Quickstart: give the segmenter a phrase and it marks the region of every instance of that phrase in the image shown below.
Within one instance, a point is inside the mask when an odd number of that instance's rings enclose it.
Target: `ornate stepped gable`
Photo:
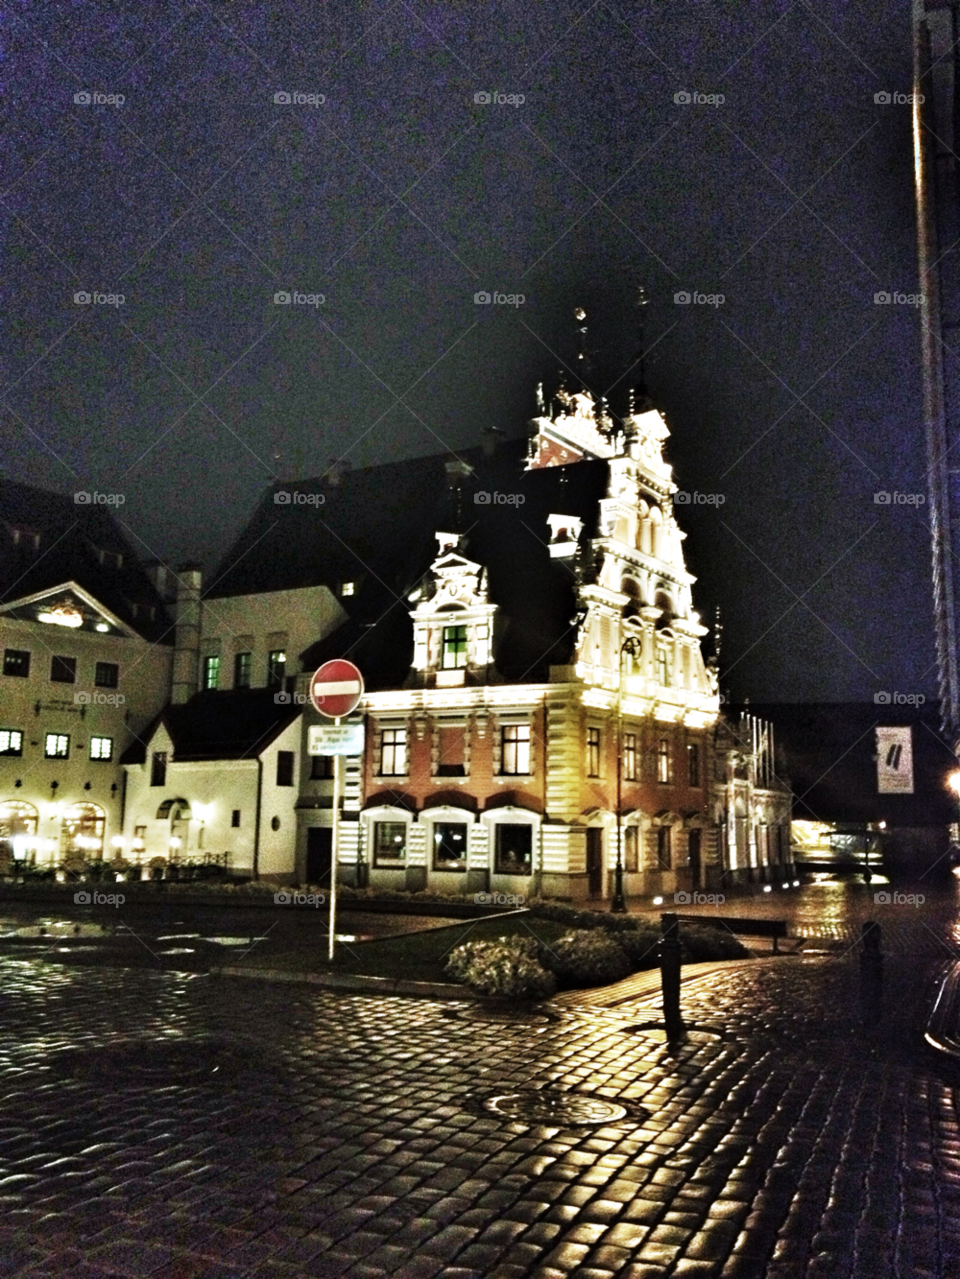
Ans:
[[[618,427],[612,423],[604,403],[586,391],[570,394],[560,387],[549,413],[538,387],[538,415],[530,424],[529,470],[574,464],[585,459],[606,459],[610,473],[606,497],[601,500],[596,534],[589,545],[588,568],[581,576],[575,666],[577,677],[613,690],[619,685],[619,648],[630,633],[637,637],[638,651],[628,671],[632,690],[660,699],[707,709],[707,698],[716,710],[717,676],[703,661],[699,640],[708,633],[693,608],[691,587],[695,579],[685,567],[682,544],[685,536],[674,517],[672,471],[662,454],[669,431],[659,411],[647,406],[632,409]],[[579,522],[558,514],[549,516],[551,556],[568,556],[571,539],[580,538]]]

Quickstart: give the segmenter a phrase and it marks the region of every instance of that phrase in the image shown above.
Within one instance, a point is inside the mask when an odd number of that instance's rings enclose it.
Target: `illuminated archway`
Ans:
[[[61,825],[61,857],[66,858],[71,856],[80,857],[87,861],[101,858],[103,854],[103,845],[105,821],[105,811],[97,805],[89,802],[79,802],[68,807],[63,814]]]

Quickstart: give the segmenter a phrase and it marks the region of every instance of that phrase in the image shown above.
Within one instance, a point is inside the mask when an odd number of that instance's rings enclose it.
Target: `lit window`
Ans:
[[[3,728],[0,732],[0,755],[7,756],[22,756],[22,749],[23,735],[21,731]]]
[[[657,653],[657,664],[658,680],[660,684],[665,686],[669,685],[669,667],[666,649],[660,648]]]
[[[268,665],[267,682],[269,688],[278,688],[282,687],[285,675],[286,651],[282,650],[272,650],[268,655]]]
[[[69,746],[70,740],[69,735],[49,733],[45,735],[45,758],[69,759]]]
[[[464,823],[440,822],[433,825],[434,850],[433,855],[433,869],[438,870],[466,871],[467,827]]]
[[[113,739],[106,737],[92,737],[90,741],[90,759],[96,761],[111,761],[113,752]]]
[[[657,780],[662,783],[671,783],[673,779],[672,772],[672,759],[669,740],[660,738],[657,749]]]
[[[30,668],[30,652],[12,649],[4,649],[3,672],[4,676],[23,677],[28,677]]]
[[[220,667],[220,657],[215,655],[204,657],[203,666],[203,690],[216,690],[218,687]]]
[[[496,873],[529,876],[532,872],[532,825],[528,823],[515,823],[497,822],[495,829],[495,861]]]
[[[691,788],[700,788],[700,753],[698,744],[689,744],[687,748],[688,760],[688,783]]]
[[[530,771],[530,725],[507,725],[502,730],[502,773],[506,775],[528,775]]]
[[[95,669],[95,685],[99,687],[114,688],[118,687],[118,681],[119,669],[117,664],[108,662],[97,662]]]
[[[353,596],[355,593],[355,581],[346,581],[341,584],[341,590],[340,592],[342,597]]]
[[[406,729],[384,729],[382,733],[380,771],[381,776],[400,776],[405,774],[406,739]]]
[[[76,678],[76,659],[71,657],[53,656],[51,662],[51,673],[50,678],[52,682],[74,683]]]
[[[600,773],[600,749],[601,743],[600,728],[592,727],[587,729],[587,774],[591,777],[598,777]]]
[[[405,863],[407,824],[403,822],[376,822],[374,826],[373,849],[373,862],[375,867],[403,867]]]
[[[623,777],[627,780],[637,780],[637,736],[633,733],[626,733],[623,739]]]
[[[442,652],[442,669],[461,669],[467,666],[467,628],[465,624],[443,627]]]
[[[234,688],[249,688],[251,682],[252,652],[241,652],[234,655]]]

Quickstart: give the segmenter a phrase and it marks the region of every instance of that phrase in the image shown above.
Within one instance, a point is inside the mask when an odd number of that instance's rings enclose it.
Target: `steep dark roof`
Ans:
[[[139,634],[151,641],[174,643],[166,606],[137,560],[116,519],[104,505],[76,504],[72,497],[0,477],[0,604],[27,597],[73,580]],[[115,556],[122,555],[122,567],[116,567]],[[19,541],[14,541],[14,530],[20,531]],[[100,564],[101,552],[107,553]]]
[[[362,668],[370,689],[401,685],[413,660],[409,597],[437,555],[436,531],[464,531],[463,554],[487,567],[490,600],[500,606],[504,627],[496,662],[502,677],[517,681],[546,679],[548,665],[568,662],[572,652],[575,590],[572,562],[550,559],[548,513],[575,514],[584,522],[583,542],[596,534],[599,501],[606,493],[608,463],[597,461],[525,472],[526,441],[502,442],[492,457],[480,449],[463,450],[457,457],[473,468],[457,499],[444,466],[452,457],[445,453],[345,473],[337,486],[318,478],[270,488],[215,576],[210,598],[326,584],[335,590],[343,580],[356,581],[356,594],[341,601],[351,620],[301,657],[308,668],[331,656],[350,656]],[[322,506],[274,503],[275,490],[323,495]],[[474,495],[500,493],[523,498],[518,504],[475,503]]]
[[[885,821],[891,826],[942,825],[956,820],[956,799],[943,783],[956,764],[939,731],[938,709],[934,702],[920,707],[866,703],[775,703],[726,708],[732,719],[740,709],[773,723],[778,766],[791,782],[794,795],[794,818],[855,823]],[[877,790],[876,738],[874,730],[878,726],[912,726],[914,795],[878,795]]]
[[[173,741],[175,762],[217,759],[255,759],[300,714],[302,707],[292,704],[276,704],[274,690],[220,691],[199,692],[186,704],[168,706],[135,743],[121,757],[121,764],[142,764],[146,757],[146,746],[160,722],[165,725]]]

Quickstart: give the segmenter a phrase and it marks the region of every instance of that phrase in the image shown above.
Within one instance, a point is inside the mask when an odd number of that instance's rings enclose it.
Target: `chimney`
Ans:
[[[158,595],[167,603],[172,603],[176,597],[176,587],[175,576],[171,570],[159,560],[154,560],[143,564],[144,571]]]
[[[173,668],[171,702],[176,705],[183,705],[195,694],[198,685],[202,571],[198,564],[185,564],[178,570],[175,610],[175,644]]]
[[[481,432],[481,443],[484,456],[489,457],[494,456],[500,444],[504,437],[504,433],[500,428],[492,427],[484,427]]]

